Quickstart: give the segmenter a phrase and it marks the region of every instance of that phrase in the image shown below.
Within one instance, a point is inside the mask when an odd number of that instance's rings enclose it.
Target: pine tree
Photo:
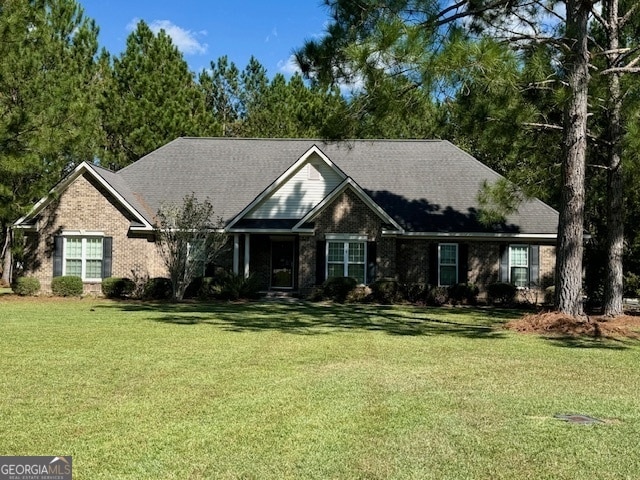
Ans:
[[[461,61],[475,58],[455,46],[463,43],[470,52],[483,43],[478,38],[488,37],[503,41],[508,40],[518,53],[543,44],[554,49],[557,68],[552,80],[567,86],[562,94],[564,112],[562,170],[556,277],[556,308],[566,314],[582,316],[582,262],[584,223],[589,79],[589,21],[600,17],[594,0],[566,0],[561,3],[565,11],[564,18],[552,4],[543,0],[463,0],[453,3],[436,0],[401,0],[382,5],[375,0],[365,0],[356,3],[345,0],[326,0],[333,19],[324,38],[308,42],[296,54],[300,66],[307,76],[326,82],[367,80],[368,89],[377,86],[376,79],[381,72],[406,78],[418,88],[426,88],[437,96],[465,89],[465,81],[469,76],[484,75],[496,65],[492,56],[483,56],[480,61]],[[618,54],[635,55],[638,51],[634,48]],[[620,256],[615,256],[618,266]]]
[[[93,161],[99,140],[98,115],[95,107],[97,95],[97,71],[94,59],[97,49],[97,28],[92,20],[85,17],[82,8],[73,0],[45,0],[36,2],[25,0],[8,0],[0,3],[0,125],[0,223],[2,227],[3,279],[9,281],[11,274],[11,224],[21,216],[67,172],[82,160]]]
[[[113,59],[111,74],[106,74],[106,89],[100,105],[106,141],[101,162],[113,168],[121,168],[135,161],[146,154],[180,136],[193,136],[206,135],[216,131],[212,116],[206,112],[202,91],[196,83],[182,55],[163,29],[156,36],[144,21],[140,21],[135,30],[128,36],[126,49],[119,58]]]

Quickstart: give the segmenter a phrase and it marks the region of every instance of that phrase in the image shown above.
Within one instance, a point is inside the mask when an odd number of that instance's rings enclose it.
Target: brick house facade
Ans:
[[[473,283],[481,288],[500,280],[539,289],[553,283],[557,213],[539,201],[528,202],[518,215],[493,231],[477,223],[474,185],[500,177],[447,142],[359,142],[355,146],[325,145],[321,148],[304,140],[178,139],[117,173],[83,163],[14,226],[26,232],[24,273],[38,278],[44,292],[50,291],[52,276],[72,273],[83,277],[86,293],[100,293],[102,277],[155,277],[168,276],[155,242],[154,217],[160,204],[176,203],[191,191],[211,201],[215,210],[225,218],[230,247],[227,255],[216,263],[225,270],[255,275],[263,289],[285,289],[305,293],[330,276],[350,275],[367,284],[379,278],[393,278],[403,283],[426,283],[430,284]]]

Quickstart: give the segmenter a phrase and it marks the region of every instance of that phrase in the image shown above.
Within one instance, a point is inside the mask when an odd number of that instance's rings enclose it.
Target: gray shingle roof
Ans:
[[[408,231],[431,232],[483,232],[537,234],[555,234],[557,230],[558,212],[536,199],[522,203],[517,214],[510,215],[504,225],[488,230],[477,221],[477,194],[483,181],[495,182],[499,175],[448,141],[434,140],[371,141],[363,140],[327,144],[320,140],[280,139],[178,138],[116,173],[122,183],[113,186],[152,222],[154,213],[165,203],[181,203],[184,196],[193,192],[199,199],[209,198],[216,213],[229,220],[239,213],[315,144],[339,168],[358,183],[372,199]]]

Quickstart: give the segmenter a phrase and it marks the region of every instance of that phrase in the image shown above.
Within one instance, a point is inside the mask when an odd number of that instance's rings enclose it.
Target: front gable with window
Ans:
[[[25,258],[23,267],[25,274],[38,278],[44,292],[50,291],[51,279],[56,276],[77,276],[82,279],[85,293],[100,294],[102,279],[112,276],[131,277],[134,271],[139,275],[164,276],[163,266],[151,237],[140,232],[132,233],[132,228],[140,223],[103,184],[99,181],[87,166],[56,191],[56,195],[47,198],[49,202],[42,205],[29,220],[29,228],[25,228]]]

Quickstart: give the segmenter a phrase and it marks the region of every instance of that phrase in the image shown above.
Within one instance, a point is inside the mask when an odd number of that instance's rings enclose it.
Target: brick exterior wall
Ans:
[[[101,187],[88,173],[77,178],[38,216],[37,233],[29,233],[26,238],[25,273],[39,279],[44,293],[50,292],[53,269],[53,253],[54,237],[66,231],[86,231],[99,232],[113,238],[112,261],[112,275],[118,277],[131,277],[135,275],[152,277],[168,276],[152,236],[138,235],[129,232],[131,217],[108,192]],[[429,256],[436,241],[416,238],[406,239],[382,236],[383,221],[352,191],[347,189],[319,214],[315,221],[315,234],[299,236],[296,243],[297,269],[297,287],[301,293],[309,292],[316,282],[316,250],[318,241],[325,241],[326,234],[353,234],[366,236],[369,241],[376,242],[376,278],[394,278],[404,283],[428,283],[429,269],[434,262]],[[500,243],[487,241],[464,242],[468,247],[468,264],[467,281],[479,285],[482,297],[486,292],[484,286],[499,280]],[[269,235],[251,234],[251,254],[250,271],[257,274],[264,289],[269,286],[271,262],[271,239]],[[540,277],[541,289],[553,284],[555,264],[555,246],[540,245]],[[215,263],[231,270],[233,251],[231,237],[228,252]],[[97,282],[85,284],[85,293],[101,293],[101,284]],[[240,271],[243,269],[245,235],[240,235]]]
[[[407,239],[382,236],[382,221],[373,211],[352,192],[347,190],[322,212],[315,221],[315,231],[313,235],[299,237],[299,286],[302,293],[309,291],[316,281],[316,255],[317,241],[324,241],[326,233],[367,235],[369,241],[376,241],[377,262],[376,278],[394,278],[403,283],[427,283],[437,277],[437,271],[430,275],[430,265],[437,265],[437,259],[430,259],[430,252],[437,252],[437,243],[451,243],[466,244],[468,253],[466,282],[478,285],[480,289],[480,298],[486,296],[486,285],[499,281],[500,259],[501,243],[493,241],[454,241],[443,239],[439,241],[416,238]],[[553,283],[555,264],[555,247],[541,244],[539,269],[541,290]]]
[[[299,248],[300,265],[299,270],[299,287],[302,293],[307,292],[316,284],[316,247],[318,241],[325,241],[325,234],[347,234],[366,235],[369,241],[377,241],[377,277],[395,275],[395,238],[382,238],[382,221],[352,190],[348,189],[340,195],[315,218],[315,231],[313,235],[300,237]]]
[[[398,273],[397,278],[401,283],[427,283],[429,266],[429,253],[430,241],[419,239],[411,239],[398,241],[397,270]]]
[[[468,263],[467,282],[475,284],[480,288],[480,296],[486,295],[486,285],[493,283],[498,282],[499,278],[500,260],[500,245],[496,243],[484,242],[470,242],[468,245]]]
[[[543,289],[548,287],[554,285],[555,276],[556,254],[556,250],[555,246],[550,246],[540,245],[540,287]]]
[[[50,293],[53,273],[53,253],[54,237],[66,231],[83,231],[100,232],[113,239],[112,256],[112,277],[132,277],[132,269],[139,275],[158,276],[166,276],[166,271],[152,238],[144,236],[133,237],[129,234],[130,214],[122,209],[117,201],[88,174],[83,174],[75,180],[38,216],[37,233],[27,234],[25,269],[25,274],[39,278],[43,293]],[[85,285],[85,293],[101,293],[101,283],[88,281]]]

